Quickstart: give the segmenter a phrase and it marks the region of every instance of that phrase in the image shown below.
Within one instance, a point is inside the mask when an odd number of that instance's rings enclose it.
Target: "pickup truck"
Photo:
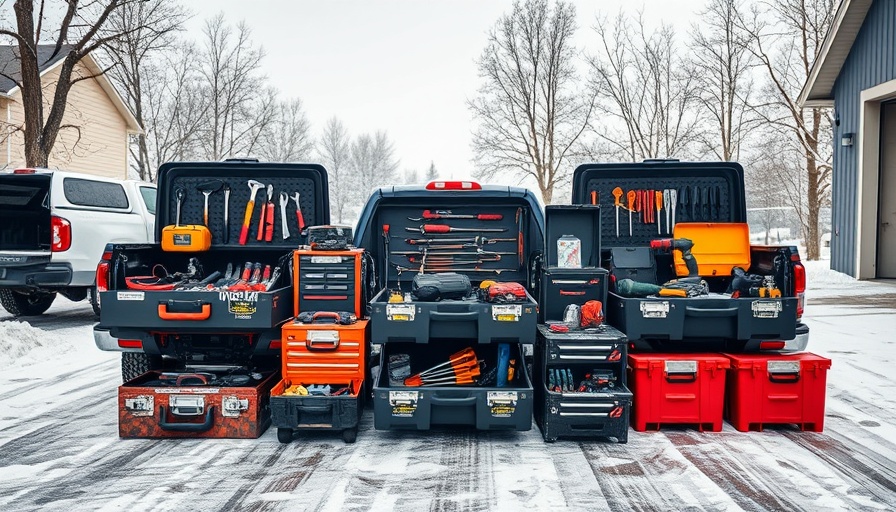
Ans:
[[[79,301],[89,297],[95,313],[99,315],[99,304],[95,288],[96,266],[107,243],[132,243],[152,240],[157,187],[152,183],[130,180],[118,180],[78,173],[44,169],[18,169],[0,173],[0,305],[14,316],[31,316],[43,314],[60,294],[73,301]]]

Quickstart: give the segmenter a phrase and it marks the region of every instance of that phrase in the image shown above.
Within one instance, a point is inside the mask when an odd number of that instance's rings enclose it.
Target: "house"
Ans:
[[[89,54],[75,66],[73,76],[92,77],[75,83],[70,91],[62,125],[77,127],[61,129],[49,158],[48,167],[122,179],[127,178],[128,160],[128,136],[142,131],[136,119],[106,76],[101,74],[101,68]],[[0,169],[14,169],[25,165],[23,134],[20,129],[24,122],[24,115],[20,89],[15,82],[21,77],[17,46],[0,46],[0,157]],[[69,49],[65,46],[53,57],[54,45],[40,45],[38,49],[41,77],[46,99],[45,116],[49,111],[49,106],[59,74],[59,69]]]
[[[861,279],[880,278],[896,278],[896,0],[842,0],[799,99],[803,107],[823,106],[834,108],[834,155],[833,159],[831,265],[833,269]]]

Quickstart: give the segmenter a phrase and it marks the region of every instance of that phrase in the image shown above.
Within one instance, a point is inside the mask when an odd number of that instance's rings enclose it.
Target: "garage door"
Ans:
[[[880,139],[881,155],[880,161],[879,212],[879,223],[877,253],[877,278],[896,278],[896,102],[890,102],[881,104],[881,126]]]

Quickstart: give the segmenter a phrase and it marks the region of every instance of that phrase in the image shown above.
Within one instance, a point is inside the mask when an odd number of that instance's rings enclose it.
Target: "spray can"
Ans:
[[[581,268],[581,241],[573,235],[562,235],[557,241],[557,251],[558,261],[557,266],[563,268]]]

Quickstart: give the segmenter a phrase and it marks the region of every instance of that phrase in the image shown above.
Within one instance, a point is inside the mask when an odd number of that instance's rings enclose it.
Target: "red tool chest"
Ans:
[[[695,424],[699,430],[721,431],[722,427],[726,371],[729,367],[729,358],[719,354],[675,354],[647,353],[643,354],[629,354],[628,359],[628,384],[634,396],[633,403],[632,427],[637,431],[656,430],[663,424]]]
[[[258,438],[271,423],[269,403],[269,392],[277,380],[275,371],[249,376],[220,375],[209,380],[201,376],[210,374],[170,373],[151,371],[123,384],[119,389],[119,436],[125,438],[157,438],[180,437],[211,438]]]
[[[724,354],[730,359],[731,367],[728,378],[727,412],[726,418],[738,431],[762,430],[765,424],[797,424],[801,430],[819,432],[823,430],[824,419],[827,370],[831,367],[831,360],[811,353],[793,354]]]
[[[271,392],[272,423],[278,428],[278,439],[286,444],[292,440],[294,431],[309,429],[341,430],[345,442],[355,442],[360,415],[363,407],[363,388],[369,339],[368,320],[364,319],[349,325],[339,325],[331,323],[302,323],[295,321],[285,324],[282,330],[282,379]],[[290,387],[299,386],[308,389],[314,386],[329,386],[330,394],[290,394]]]
[[[307,311],[349,311],[360,317],[366,315],[362,308],[367,308],[362,302],[362,261],[363,249],[350,249],[342,251],[327,251],[302,248],[294,252],[294,293],[295,315]]]

